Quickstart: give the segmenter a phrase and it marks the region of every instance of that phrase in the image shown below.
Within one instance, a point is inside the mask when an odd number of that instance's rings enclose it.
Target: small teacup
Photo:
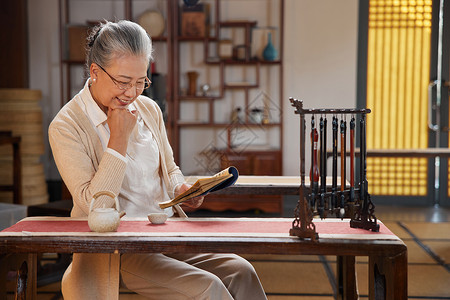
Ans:
[[[151,223],[156,224],[161,224],[165,223],[168,217],[169,216],[165,213],[150,213],[149,215],[148,213],[148,218]]]

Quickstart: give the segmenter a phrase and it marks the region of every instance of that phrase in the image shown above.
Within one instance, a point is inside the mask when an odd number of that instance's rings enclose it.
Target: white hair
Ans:
[[[107,21],[98,25],[92,30],[90,35],[88,38],[88,45],[86,63],[88,70],[92,63],[97,63],[103,67],[107,67],[115,57],[123,55],[129,55],[142,56],[146,57],[147,63],[147,68],[152,58],[152,42],[146,31],[138,24],[127,20],[121,20],[117,22],[111,22]]]

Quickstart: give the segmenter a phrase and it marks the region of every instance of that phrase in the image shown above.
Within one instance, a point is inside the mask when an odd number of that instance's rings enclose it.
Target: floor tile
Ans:
[[[423,241],[424,244],[434,253],[446,264],[450,264],[450,241]]]
[[[254,262],[253,264],[267,293],[304,294],[332,294],[333,291],[322,263],[296,263]]]
[[[323,259],[329,262],[333,262],[335,263],[337,259],[337,257],[335,256],[325,255],[327,256],[321,256],[322,258]]]
[[[357,257],[356,258],[356,263],[368,263],[369,258],[367,257],[369,256],[359,256]]]
[[[450,240],[450,222],[440,223],[418,222],[403,222],[404,226],[410,230],[417,238],[422,239],[445,239]]]
[[[408,297],[427,297],[450,297],[450,272],[447,272],[442,266],[436,265],[416,265],[408,265]],[[360,295],[367,296],[369,283],[368,280],[368,264],[359,263],[361,264],[356,264],[357,281],[358,291]],[[335,273],[335,264],[330,264]]]
[[[368,295],[368,264],[366,263],[357,263],[355,266],[357,281],[357,290],[359,295]],[[334,278],[336,275],[336,263],[330,263],[330,266],[333,272]]]
[[[384,222],[393,221],[427,221],[427,216],[420,211],[416,210],[409,210],[408,208],[400,207],[393,207],[377,206],[376,204],[375,211],[375,216],[380,220]]]
[[[410,207],[406,206],[384,205],[378,205],[375,203],[376,207],[375,212],[376,217],[384,222],[389,221],[410,221],[433,222],[450,222],[450,208],[446,207]]]
[[[369,288],[368,289],[369,283],[368,264],[357,264],[355,268],[356,268],[357,280],[358,294],[367,296]]]
[[[407,245],[408,257],[408,263],[434,264],[436,263],[436,262],[430,254],[423,249],[419,244],[412,240],[407,240],[403,242]],[[449,244],[450,246],[450,241]]]
[[[450,297],[450,273],[441,266],[437,265],[430,266],[426,265],[409,265],[408,270],[408,297]]]

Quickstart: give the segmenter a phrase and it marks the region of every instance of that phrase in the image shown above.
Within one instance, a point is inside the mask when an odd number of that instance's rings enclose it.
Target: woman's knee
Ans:
[[[233,299],[227,288],[219,277],[209,272],[199,272],[196,279],[193,281],[192,288],[197,289],[193,294],[198,295],[193,298],[198,299]]]
[[[237,255],[233,254],[230,255],[230,261],[226,264],[231,268],[237,273],[247,274],[251,274],[256,273],[256,272],[253,266],[250,262],[243,258]]]

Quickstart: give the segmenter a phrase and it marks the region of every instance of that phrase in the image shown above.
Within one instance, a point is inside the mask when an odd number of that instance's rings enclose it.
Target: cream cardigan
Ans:
[[[71,217],[80,217],[87,216],[92,195],[99,191],[107,190],[119,195],[126,168],[126,162],[103,150],[100,140],[93,126],[78,104],[72,100],[67,103],[56,116],[49,126],[49,139],[55,162],[61,175],[73,198],[74,205],[71,213]],[[119,278],[120,254],[74,254],[72,263],[66,271],[62,283],[64,299],[118,299],[119,293]],[[168,191],[173,191],[175,186],[184,182],[184,178],[179,168],[173,160],[173,153],[167,138],[165,127],[161,111],[155,102],[144,96],[139,96],[134,103],[145,123],[151,131],[155,138],[160,151],[161,175]],[[115,203],[106,197],[100,198],[95,203],[95,207],[112,207]],[[86,91],[82,90],[76,97],[85,95]],[[179,213],[184,214],[181,209],[177,207]]]

